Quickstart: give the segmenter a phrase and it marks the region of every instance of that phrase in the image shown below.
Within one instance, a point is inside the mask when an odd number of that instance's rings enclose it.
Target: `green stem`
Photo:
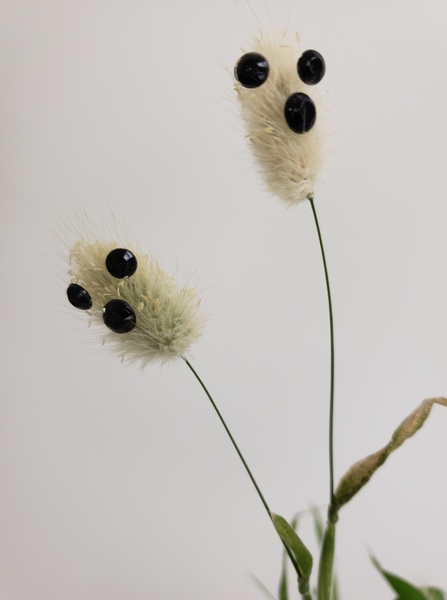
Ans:
[[[309,579],[304,580],[302,578],[301,581],[299,579],[298,588],[300,595],[301,593],[302,600],[313,600],[312,596],[309,589]]]
[[[318,579],[318,600],[331,600],[333,581],[333,569],[335,550],[335,540],[336,528],[335,523],[328,522],[323,539],[320,556]]]
[[[271,520],[271,511],[251,471],[240,450],[227,425],[213,399],[203,382],[188,360],[184,356],[183,359],[198,381],[206,394],[219,418],[233,445],[247,472]],[[287,545],[281,540],[298,576],[300,576],[297,563],[293,555]]]
[[[333,448],[334,398],[334,337],[333,316],[331,294],[328,272],[323,243],[313,197],[309,197],[310,202],[316,226],[320,246],[324,269],[327,293],[330,325],[330,348],[331,354],[330,377],[330,393],[329,426],[329,457],[330,479],[330,503],[332,506],[334,499],[334,471]]]

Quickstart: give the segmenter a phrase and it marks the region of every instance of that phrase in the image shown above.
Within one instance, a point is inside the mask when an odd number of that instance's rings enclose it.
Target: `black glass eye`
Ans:
[[[302,134],[307,132],[314,126],[316,119],[316,108],[314,103],[309,96],[303,93],[294,93],[287,100],[284,111],[286,121],[291,130],[297,133]]]
[[[75,307],[82,310],[89,310],[92,306],[92,300],[90,294],[81,286],[77,284],[71,283],[67,289],[67,296],[70,303]]]
[[[237,81],[239,81],[242,86],[248,88],[255,88],[260,86],[267,80],[269,72],[269,66],[267,60],[261,55],[257,53],[249,53],[242,56],[237,63],[234,69],[234,75]]]
[[[103,309],[103,319],[106,326],[114,332],[120,334],[130,332],[136,326],[136,316],[134,311],[128,303],[122,300],[115,299],[108,302]]]
[[[137,259],[131,251],[126,249],[118,248],[109,253],[106,259],[106,267],[108,271],[112,276],[120,279],[132,276],[136,272],[137,266]]]
[[[323,56],[318,52],[314,50],[306,50],[298,60],[297,67],[298,74],[301,80],[308,85],[314,85],[320,82],[324,76],[326,68]]]

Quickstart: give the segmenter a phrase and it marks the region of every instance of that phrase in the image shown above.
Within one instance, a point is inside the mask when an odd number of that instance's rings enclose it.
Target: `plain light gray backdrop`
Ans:
[[[353,462],[385,444],[397,424],[425,397],[447,394],[447,206],[446,202],[447,118],[447,4],[440,0],[341,0],[207,1],[1,0],[0,21],[1,316],[0,515],[0,600],[262,599],[248,573],[252,572],[276,594],[282,548],[236,455],[201,389],[181,361],[166,367],[150,366],[143,374],[106,356],[65,298],[64,266],[50,230],[57,213],[72,214],[84,208],[95,221],[109,223],[111,210],[143,246],[151,249],[169,273],[194,280],[203,290],[209,321],[193,363],[214,395],[274,511],[286,516],[328,500],[327,434],[329,379],[329,334],[323,270],[309,204],[288,209],[263,189],[246,147],[233,90],[232,67],[259,28],[299,30],[305,47],[318,49],[326,58],[328,73],[320,85],[327,95],[335,150],[315,197],[332,281],[336,336],[336,398],[335,463],[337,480]],[[343,600],[390,600],[395,596],[370,565],[368,547],[390,569],[418,583],[447,587],[447,411],[437,405],[423,430],[403,446],[340,515],[337,561]],[[301,533],[315,550],[311,519],[303,516]]]

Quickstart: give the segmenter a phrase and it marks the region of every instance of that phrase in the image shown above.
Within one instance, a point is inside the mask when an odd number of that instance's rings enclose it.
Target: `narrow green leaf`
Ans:
[[[321,546],[323,540],[324,532],[324,523],[319,510],[315,505],[311,509],[313,519],[315,534],[319,545]]]
[[[288,600],[288,595],[287,572],[287,560],[288,558],[287,553],[284,549],[283,553],[281,574],[280,578],[278,594],[279,594],[279,600]],[[291,526],[295,532],[298,524],[298,519],[295,515],[291,522]]]
[[[282,517],[276,514],[271,513],[272,522],[278,534],[283,541],[290,549],[295,557],[301,577],[306,580],[309,579],[312,569],[313,559],[311,554],[289,523]]]
[[[378,570],[384,577],[395,591],[399,594],[398,600],[431,600],[430,597],[425,594],[422,589],[417,588],[405,580],[383,569],[378,561],[371,555],[371,560]]]
[[[334,502],[331,507],[331,515],[335,516],[340,508],[345,504],[367,483],[378,468],[387,460],[388,456],[412,436],[420,429],[429,415],[433,405],[436,403],[447,407],[447,398],[439,397],[424,400],[417,409],[412,412],[401,424],[394,432],[390,441],[387,445],[380,450],[355,463],[345,474],[341,479],[335,492]]]
[[[264,594],[269,600],[276,600],[275,598],[270,592],[264,585],[254,574],[250,573],[250,575],[253,580],[258,587]]]
[[[328,522],[324,535],[321,549],[318,578],[318,600],[331,600],[333,581],[333,567],[335,551],[335,537],[336,529],[334,523]]]
[[[281,575],[280,579],[278,592],[279,596],[279,600],[288,600],[287,572],[287,554],[284,550],[283,554]]]
[[[338,580],[335,571],[334,570],[333,578],[333,582],[331,600],[340,600],[340,596]]]
[[[279,593],[279,600],[288,600],[288,595],[287,572],[287,564],[288,558],[287,553],[284,549],[283,553],[281,574],[279,584],[278,595]],[[296,531],[298,523],[298,518],[299,517],[295,516],[290,523],[292,528]]]

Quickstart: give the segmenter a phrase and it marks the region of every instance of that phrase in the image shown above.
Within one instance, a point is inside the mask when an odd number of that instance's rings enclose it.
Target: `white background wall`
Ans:
[[[447,84],[447,6],[443,0],[324,1],[316,0],[234,1],[1,0],[0,5],[1,332],[0,477],[0,600],[143,600],[152,599],[218,600],[263,598],[248,574],[253,572],[276,594],[281,548],[264,510],[203,392],[181,361],[164,368],[150,367],[144,373],[108,358],[66,300],[62,261],[49,228],[58,212],[73,214],[82,207],[97,221],[110,221],[109,206],[143,246],[152,248],[168,272],[192,277],[202,288],[210,322],[192,361],[214,395],[273,509],[286,517],[315,503],[323,506],[328,499],[327,418],[329,383],[329,334],[323,272],[309,204],[289,210],[264,190],[247,151],[233,90],[232,67],[258,28],[299,30],[305,47],[318,49],[327,59],[327,75],[320,85],[327,92],[336,151],[315,196],[332,280],[336,333],[336,480],[354,461],[386,444],[393,429],[424,397],[447,394],[447,238],[446,234]],[[372,567],[366,550],[370,547],[386,567],[418,583],[446,587],[447,531],[447,410],[437,406],[422,431],[396,453],[353,502],[341,511],[337,561],[343,600],[391,600],[394,596]],[[301,531],[306,543],[315,548],[310,518],[303,519]]]

